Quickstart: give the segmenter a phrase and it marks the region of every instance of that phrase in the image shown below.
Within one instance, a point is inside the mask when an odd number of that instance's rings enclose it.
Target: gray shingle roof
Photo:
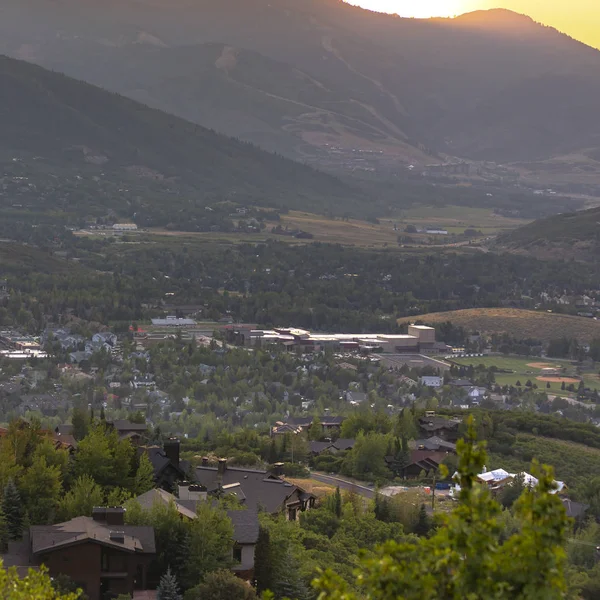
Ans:
[[[128,420],[122,420],[107,421],[108,424],[114,427],[118,432],[137,431],[142,432],[146,432],[148,428],[146,424],[133,423]]]
[[[258,540],[259,530],[258,512],[247,509],[245,510],[233,510],[226,513],[231,520],[234,528],[234,537],[236,542],[240,544],[256,544]]]
[[[414,445],[417,449],[421,446],[428,450],[433,450],[456,451],[456,444],[448,442],[437,436],[431,436],[431,437],[424,439],[415,440]]]
[[[273,514],[280,511],[284,503],[298,488],[294,485],[279,478],[266,471],[228,467],[225,471],[221,482],[223,486],[239,483],[242,491],[246,498],[244,503],[250,510],[258,510],[260,506],[269,513]],[[197,481],[208,488],[209,492],[218,489],[218,473],[216,468],[210,467],[197,467],[195,473]]]
[[[30,528],[31,547],[33,554],[37,554],[55,550],[75,544],[90,541],[122,550],[127,552],[148,553],[155,554],[155,544],[154,531],[153,527],[137,526],[111,525],[94,520],[90,517],[78,517],[69,521],[51,526],[34,526]],[[115,530],[121,531],[125,533],[123,542],[111,540],[110,532]]]
[[[337,440],[332,444],[339,450],[348,450],[353,448],[355,444],[355,440],[353,439],[352,439],[341,438]]]
[[[258,515],[255,510],[246,509],[227,511],[227,515],[231,519],[234,530],[234,538],[237,543],[242,544],[254,544],[258,541],[259,527]],[[191,519],[196,518],[197,505],[199,501],[193,500],[180,500],[173,495],[163,490],[155,489],[135,498],[143,508],[150,509],[157,502],[161,502],[168,505],[172,500],[182,516]]]

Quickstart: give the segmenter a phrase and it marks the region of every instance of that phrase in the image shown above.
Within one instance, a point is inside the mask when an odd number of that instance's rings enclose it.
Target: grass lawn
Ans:
[[[570,361],[546,359],[542,359],[538,357],[498,356],[487,356],[485,357],[463,358],[451,359],[455,364],[466,366],[470,365],[477,366],[482,364],[487,368],[494,366],[503,371],[512,371],[508,373],[496,373],[496,382],[500,385],[515,385],[518,380],[524,386],[528,379],[537,384],[539,389],[544,390],[549,393],[566,394],[562,389],[562,384],[558,382],[550,382],[550,387],[548,388],[545,381],[536,380],[537,377],[542,376],[542,370],[545,366],[564,370],[562,376],[577,378],[576,368]],[[587,372],[582,374],[587,387],[600,389],[600,381],[597,374]],[[578,384],[574,383],[577,389]]]
[[[300,487],[304,490],[315,495],[319,499],[332,493],[335,491],[335,487],[326,483],[321,482],[311,478],[294,478],[286,477],[285,479],[291,483]]]

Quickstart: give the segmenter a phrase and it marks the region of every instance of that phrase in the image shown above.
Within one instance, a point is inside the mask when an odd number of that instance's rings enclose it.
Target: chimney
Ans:
[[[227,459],[224,458],[220,458],[218,462],[218,473],[217,478],[219,482],[221,482],[224,474],[227,469]]]
[[[188,498],[188,489],[190,485],[190,483],[186,481],[185,481],[178,483],[178,498],[182,500],[187,500]]]
[[[94,521],[101,522],[106,522],[106,508],[104,507],[94,507],[92,511],[92,517]]]
[[[197,484],[193,484],[188,486],[188,500],[193,501],[199,501],[206,500],[207,496],[207,490],[202,486]]]
[[[164,450],[165,454],[170,461],[174,466],[179,467],[180,461],[180,440],[177,438],[170,438],[164,442]]]
[[[280,462],[276,463],[274,463],[273,468],[273,474],[279,477],[281,477],[283,474],[284,463]]]
[[[94,507],[92,513],[92,520],[114,526],[123,526],[124,524],[125,508],[121,507]]]
[[[202,467],[208,467],[209,463],[209,458],[205,456],[203,457],[202,458]]]

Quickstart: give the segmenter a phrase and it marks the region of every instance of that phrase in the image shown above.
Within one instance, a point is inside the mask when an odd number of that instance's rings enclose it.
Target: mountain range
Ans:
[[[600,100],[600,52],[524,16],[504,10],[481,11],[453,19],[414,20],[370,12],[336,0],[109,0],[4,0],[0,9],[0,52],[45,66],[114,91],[189,120],[295,158],[327,164],[330,160],[353,161],[352,151],[361,151],[394,162],[424,164],[448,156],[504,162],[528,162],[574,154],[596,162],[600,153],[600,123],[595,116]]]

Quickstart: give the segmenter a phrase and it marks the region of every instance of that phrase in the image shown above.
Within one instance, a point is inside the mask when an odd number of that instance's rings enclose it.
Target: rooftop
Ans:
[[[139,526],[111,525],[97,521],[90,517],[78,517],[69,521],[51,526],[34,526],[30,528],[32,554],[39,554],[86,542],[92,542],[132,553],[155,553],[155,546],[154,531],[152,527]]]
[[[209,491],[218,489],[220,483],[223,487],[238,483],[245,497],[244,504],[251,510],[262,508],[267,512],[272,514],[278,512],[284,503],[294,492],[300,488],[266,471],[231,467],[226,467],[220,479],[217,467],[196,467],[196,480],[207,487]]]

